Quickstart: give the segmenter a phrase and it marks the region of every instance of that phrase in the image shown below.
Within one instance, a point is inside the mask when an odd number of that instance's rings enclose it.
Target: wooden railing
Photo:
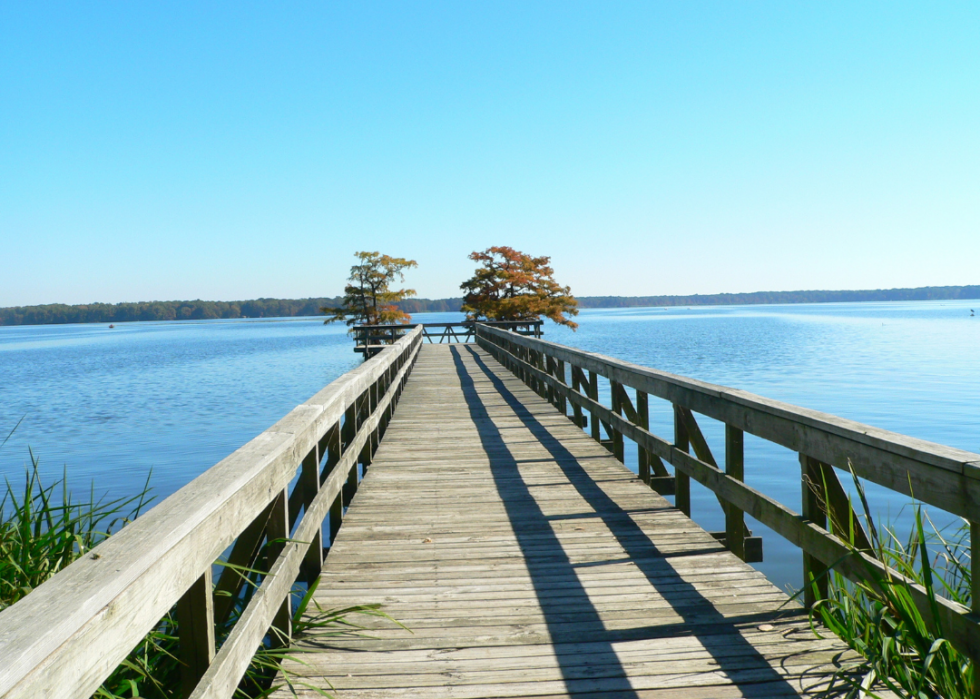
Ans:
[[[328,515],[331,540],[388,423],[421,345],[422,328],[416,328],[360,367],[340,377],[274,425],[36,589],[18,603],[0,613],[0,696],[5,699],[47,697],[88,698],[137,644],[172,610],[177,619],[184,697],[226,699],[232,696],[260,643],[275,629],[274,638],[289,638],[291,590],[295,582],[316,580],[323,560],[323,524]],[[232,566],[268,570],[220,648],[215,649],[215,622],[226,623],[242,593],[243,578]],[[212,567],[229,547],[228,563],[213,586]],[[290,493],[289,486],[298,472],[300,476]]]
[[[622,461],[624,437],[637,443],[639,476],[657,490],[674,493],[676,506],[690,516],[690,482],[692,478],[715,493],[726,515],[725,546],[745,559],[745,514],[750,515],[803,550],[805,601],[808,606],[827,594],[827,576],[821,575],[829,566],[851,579],[875,584],[875,576],[887,575],[908,587],[917,608],[932,630],[944,637],[980,666],[980,602],[980,576],[973,576],[972,610],[948,599],[930,596],[924,589],[864,552],[870,549],[868,538],[833,468],[849,472],[970,521],[972,560],[980,562],[980,455],[913,438],[736,390],[658,371],[615,359],[480,325],[476,342],[577,424],[586,427],[585,410],[591,415],[591,434]],[[802,513],[796,512],[744,483],[743,433],[755,435],[798,453],[803,484]],[[648,401],[650,396],[668,401],[673,405],[674,433],[672,442],[650,432]],[[724,469],[718,464],[695,419],[695,412],[725,423]],[[598,376],[609,380],[611,407],[599,403]],[[847,542],[828,531],[828,513],[834,532],[848,532]],[[673,465],[672,475],[663,462]]]
[[[464,343],[473,341],[476,321],[460,321],[458,322],[409,324],[371,325],[357,325],[352,327],[355,344],[354,351],[370,357],[415,327],[421,327],[424,338],[430,342]],[[543,334],[541,328],[543,320],[524,320],[522,321],[484,321],[485,325],[508,330],[524,335],[540,338]]]

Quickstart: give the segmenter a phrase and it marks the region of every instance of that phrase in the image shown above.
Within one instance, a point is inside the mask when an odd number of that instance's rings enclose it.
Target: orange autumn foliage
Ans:
[[[383,255],[378,252],[357,252],[358,264],[352,266],[348,283],[345,287],[341,308],[324,307],[319,309],[330,316],[323,323],[342,321],[349,326],[366,325],[408,324],[412,316],[398,308],[397,303],[416,294],[413,289],[392,289],[391,285],[397,279],[404,282],[404,269],[417,267],[416,261]]]
[[[495,246],[481,252],[472,252],[469,257],[480,264],[473,277],[462,283],[460,288],[465,292],[462,309],[467,315],[468,320],[499,320],[503,321],[536,320],[543,316],[574,330],[578,325],[567,317],[578,315],[577,301],[571,294],[569,286],[562,287],[553,278],[554,270],[549,266],[550,256],[533,257],[507,246]]]

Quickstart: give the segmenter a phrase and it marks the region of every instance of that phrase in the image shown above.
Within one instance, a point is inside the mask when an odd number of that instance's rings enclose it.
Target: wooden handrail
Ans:
[[[832,567],[851,579],[874,584],[875,574],[906,584],[924,619],[976,663],[980,658],[980,617],[964,606],[939,596],[933,601],[924,589],[860,550],[867,542],[831,465],[928,503],[976,523],[980,518],[980,455],[933,443],[733,389],[662,372],[601,355],[478,325],[476,342],[583,428],[585,410],[592,416],[592,436],[622,459],[621,438],[631,438],[638,446],[640,477],[656,488],[654,472],[663,472],[662,460],[674,466],[675,505],[690,515],[689,478],[694,479],[715,493],[725,510],[727,537],[744,530],[743,513],[747,513],[804,550],[806,604],[814,603],[827,580],[817,581],[817,593],[810,584],[823,568]],[[742,434],[746,432],[799,452],[804,483],[802,515],[743,483]],[[674,405],[675,431],[673,442],[654,435],[648,426],[647,396],[665,399]],[[726,423],[725,470],[721,469],[696,425],[695,412]],[[596,380],[601,375],[611,382],[612,408],[599,403]],[[850,543],[835,535],[850,528],[857,534]],[[637,405],[634,409],[624,387],[635,388]],[[745,558],[744,548],[727,540],[728,547]],[[571,416],[558,399],[573,405]],[[827,515],[833,522],[834,534],[828,530]],[[601,439],[599,424],[611,439]],[[977,554],[979,541],[970,542]],[[569,365],[571,383],[564,367]]]
[[[290,589],[302,571],[322,560],[321,525],[330,511],[332,530],[344,508],[336,505],[357,483],[358,465],[369,463],[380,433],[384,431],[422,343],[422,329],[416,328],[365,364],[337,379],[281,420],[0,614],[0,697],[89,697],[137,644],[176,605],[182,656],[191,674],[184,678],[185,696],[230,698],[261,641],[272,627],[288,627]],[[264,540],[271,551],[268,573],[217,654],[214,650],[213,610],[210,572],[214,563],[231,544],[253,563]],[[290,537],[289,501],[304,504],[304,515]],[[306,476],[298,480],[299,495],[288,493],[288,486],[302,465]],[[227,575],[238,574],[226,568],[218,587]]]
[[[530,320],[504,321],[458,321],[439,323],[421,323],[369,325],[365,324],[352,326],[356,329],[410,329],[418,326],[427,327],[443,327],[456,326],[473,327],[480,324],[492,327],[540,326],[544,324],[542,320],[528,319]]]
[[[351,329],[355,342],[354,352],[363,353],[368,359],[385,346],[392,343],[412,328],[421,327],[424,338],[433,344],[438,337],[438,343],[465,343],[474,340],[474,329],[479,321],[455,321],[457,322],[406,324],[369,325],[354,325]],[[540,338],[543,334],[541,328],[544,322],[539,319],[512,321],[483,321],[482,323],[491,327],[508,329],[515,332]],[[442,332],[430,332],[429,329],[441,328]]]
[[[801,452],[845,470],[850,462],[858,475],[872,481],[965,518],[977,517],[980,512],[980,454],[974,453],[892,432],[843,418],[766,398],[744,391],[663,372],[602,355],[482,327],[477,336],[501,338],[517,346],[543,352],[565,362],[728,424],[797,452]]]

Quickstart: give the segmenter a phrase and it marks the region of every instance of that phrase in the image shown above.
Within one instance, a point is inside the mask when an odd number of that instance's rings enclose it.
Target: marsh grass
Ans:
[[[931,630],[913,600],[910,581],[923,587],[930,598],[933,618],[938,620],[936,596],[941,596],[969,607],[971,602],[970,529],[966,521],[952,531],[936,526],[918,503],[913,503],[914,526],[908,536],[901,538],[891,526],[876,528],[861,482],[855,476],[854,481],[861,502],[872,550],[864,551],[900,575],[891,575],[864,564],[869,582],[852,582],[831,569],[828,575],[828,595],[811,608],[811,620],[820,622],[864,657],[863,662],[834,678],[847,687],[846,697],[877,696],[873,688],[884,686],[899,696],[920,699],[966,699],[973,696],[973,663],[945,640],[942,627]],[[849,555],[860,561],[851,535]],[[848,540],[848,532],[837,532],[843,539]],[[814,623],[814,632],[820,635],[821,628]]]
[[[95,497],[94,487],[86,501],[73,501],[66,474],[51,485],[43,485],[37,457],[30,451],[31,466],[27,470],[23,488],[15,488],[7,479],[0,505],[0,610],[7,608],[141,514],[152,500],[148,479],[140,493],[132,497],[113,499]],[[99,699],[176,699],[181,696],[177,620],[172,609],[127,657],[93,695]],[[282,668],[286,660],[304,664],[303,655],[307,650],[294,648],[273,629],[260,645],[236,694],[240,699],[258,699],[284,686],[295,693],[298,686],[329,698],[329,693],[291,675]],[[383,618],[403,627],[380,609],[380,605],[357,605],[341,609],[323,609],[313,600],[316,582],[307,589],[299,586],[294,589],[293,634],[314,642],[341,635],[364,635],[366,628],[353,620],[359,616]],[[226,571],[242,576],[245,582],[228,621],[215,630],[218,647],[225,641],[264,577],[263,570],[231,568],[219,561]]]
[[[17,489],[7,479],[0,505],[0,610],[12,605],[50,577],[58,572],[140,514],[151,501],[148,480],[139,494],[129,498],[109,499],[95,497],[94,488],[86,502],[74,502],[68,488],[66,475],[51,485],[43,485],[36,456],[30,451],[31,467],[26,471],[23,489]]]

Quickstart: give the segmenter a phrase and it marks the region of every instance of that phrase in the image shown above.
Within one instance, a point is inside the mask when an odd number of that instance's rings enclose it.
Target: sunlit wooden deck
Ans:
[[[316,696],[315,685],[342,699],[524,697],[760,697],[815,696],[851,654],[838,640],[820,640],[810,631],[805,611],[642,482],[607,451],[476,345],[423,345],[400,402],[325,561],[316,600],[324,609],[377,602],[409,631],[381,619],[363,618],[370,636],[296,640],[299,661],[287,662],[288,677],[299,696]],[[276,697],[293,695],[283,688]]]

